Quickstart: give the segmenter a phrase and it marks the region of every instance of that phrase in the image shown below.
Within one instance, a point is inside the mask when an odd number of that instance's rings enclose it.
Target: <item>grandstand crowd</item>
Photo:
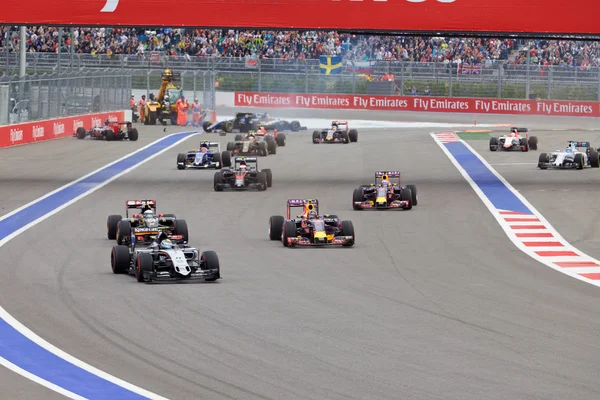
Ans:
[[[71,37],[70,27],[64,29],[62,51],[68,52],[73,42],[75,53],[95,55],[101,54],[110,56],[123,54],[145,56],[152,52],[175,56],[223,57],[239,57],[254,56],[258,58],[303,59],[317,58],[322,55],[336,55],[355,60],[395,60],[419,62],[461,62],[488,64],[501,61],[511,64],[524,64],[528,62],[539,65],[573,66],[580,67],[598,66],[600,44],[596,42],[543,40],[526,42],[513,39],[389,36],[354,35],[332,32],[231,30],[110,28],[75,28]],[[27,51],[31,53],[58,52],[59,32],[57,27],[36,26],[27,28]],[[5,52],[7,43],[9,51],[18,51],[19,33],[17,28],[0,27],[0,48]]]

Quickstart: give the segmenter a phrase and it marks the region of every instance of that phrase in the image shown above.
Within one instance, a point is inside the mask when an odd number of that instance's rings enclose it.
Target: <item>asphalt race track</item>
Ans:
[[[565,276],[527,257],[510,242],[482,202],[429,135],[430,129],[360,129],[357,145],[312,145],[309,132],[288,135],[288,144],[275,155],[259,159],[260,168],[273,168],[273,187],[265,192],[217,193],[212,190],[213,171],[176,170],[176,154],[198,146],[199,139],[220,140],[223,146],[228,139],[212,134],[193,137],[56,214],[1,247],[4,271],[0,286],[0,304],[17,319],[52,344],[110,374],[171,399],[516,399],[551,399],[588,400],[600,397],[597,368],[600,351],[596,335],[600,330],[600,294],[598,288]],[[188,221],[192,245],[219,253],[223,279],[215,284],[139,284],[133,277],[111,274],[109,255],[113,242],[106,239],[106,216],[124,212],[125,199],[156,198],[160,212],[174,213]],[[569,241],[597,257],[600,170],[540,171],[535,166],[539,152],[559,148],[572,138],[600,143],[599,132],[579,132],[566,138],[564,133],[540,131],[540,151],[527,153],[489,153],[486,140],[469,140]],[[97,142],[66,139],[0,151],[0,175],[2,207],[7,212],[165,135],[162,127],[142,128],[139,143]],[[318,197],[322,211],[354,221],[358,244],[348,249],[288,249],[267,239],[268,216],[285,213],[286,199]],[[417,184],[420,204],[411,211],[383,212],[351,210],[352,189],[372,180],[377,169],[400,169],[406,184]],[[13,399],[60,398],[54,393],[7,370],[0,371],[0,384]],[[328,118],[473,122],[470,116],[435,114],[331,113],[311,112]],[[478,120],[545,128],[593,127],[593,120],[542,119],[490,116]]]

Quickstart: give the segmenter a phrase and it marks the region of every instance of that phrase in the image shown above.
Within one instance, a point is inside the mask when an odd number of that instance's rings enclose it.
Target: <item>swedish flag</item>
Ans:
[[[341,74],[343,66],[342,61],[342,57],[340,56],[328,57],[330,56],[320,56],[320,70],[321,74],[329,75],[334,74]]]

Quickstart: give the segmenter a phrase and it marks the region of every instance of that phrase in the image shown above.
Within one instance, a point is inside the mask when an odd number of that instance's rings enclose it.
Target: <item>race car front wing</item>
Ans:
[[[407,209],[410,205],[410,201],[406,200],[407,201],[401,200],[396,200],[389,203],[379,204],[375,204],[370,201],[362,201],[354,202],[354,207],[361,209]]]
[[[316,239],[313,243],[308,238],[304,237],[288,237],[287,240],[289,246],[323,246],[342,245],[346,245],[353,244],[355,240],[353,236],[335,236],[331,241],[325,240],[321,240]]]

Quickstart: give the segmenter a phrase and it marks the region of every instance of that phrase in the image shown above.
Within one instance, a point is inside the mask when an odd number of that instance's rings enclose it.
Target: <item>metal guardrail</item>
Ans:
[[[85,114],[89,113],[119,110],[128,108],[132,85],[131,73],[125,70],[113,71],[93,70],[95,71],[81,71],[65,73],[35,74],[26,75],[23,79],[15,75],[8,76],[4,75],[0,76],[0,95],[7,97],[0,100],[0,105],[6,104],[1,111],[0,122],[17,123]]]

